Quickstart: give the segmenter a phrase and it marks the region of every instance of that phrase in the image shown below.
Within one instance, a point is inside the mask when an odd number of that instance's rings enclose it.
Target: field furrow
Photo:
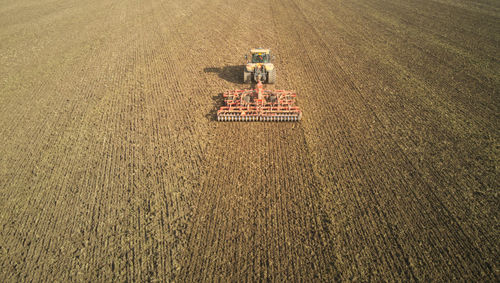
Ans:
[[[119,1],[5,0],[0,6],[0,206],[0,281],[323,281],[498,281],[499,155],[499,39],[500,4],[494,0],[354,1],[324,0],[284,1],[174,0]],[[296,91],[304,119],[296,123],[216,122],[217,109],[223,104],[223,91],[255,87],[255,83],[243,84],[244,56],[253,47],[271,48],[278,81],[266,88]]]

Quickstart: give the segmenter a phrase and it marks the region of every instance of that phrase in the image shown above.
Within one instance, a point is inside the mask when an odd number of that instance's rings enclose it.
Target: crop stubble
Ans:
[[[18,2],[7,2],[0,10],[4,42],[0,49],[3,60],[0,105],[0,167],[1,203],[0,262],[2,278],[10,280],[129,279],[205,280],[228,279],[238,280],[343,279],[498,279],[498,198],[497,194],[498,134],[498,36],[493,27],[500,9],[495,2],[439,1],[411,2],[371,1],[260,1],[236,3],[232,1],[148,1],[50,2],[43,6],[26,1],[24,10]],[[242,55],[252,46],[270,47],[276,55],[279,80],[275,88],[296,89],[305,115],[302,123],[216,123],[212,111],[221,104],[220,93],[226,89],[247,87],[239,83]],[[264,21],[254,21],[257,12]],[[461,22],[451,21],[459,14]]]

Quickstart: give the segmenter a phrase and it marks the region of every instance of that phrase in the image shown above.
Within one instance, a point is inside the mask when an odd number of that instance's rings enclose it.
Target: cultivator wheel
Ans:
[[[218,121],[227,122],[251,121],[272,122],[295,122],[300,121],[301,117],[300,115],[280,116],[248,116],[228,115],[220,114],[216,117]]]

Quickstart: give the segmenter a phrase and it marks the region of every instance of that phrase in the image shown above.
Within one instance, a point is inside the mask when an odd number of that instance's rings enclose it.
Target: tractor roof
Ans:
[[[250,50],[251,54],[260,53],[268,54],[270,53],[270,49],[258,48],[254,48]]]

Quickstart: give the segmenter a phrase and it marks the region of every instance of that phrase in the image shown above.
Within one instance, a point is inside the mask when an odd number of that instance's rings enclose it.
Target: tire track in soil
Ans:
[[[148,84],[162,84],[164,80],[170,89],[164,89],[161,95],[166,97],[167,121],[155,121],[161,125],[167,125],[167,134],[180,133],[183,146],[172,152],[177,152],[181,156],[188,154],[184,148],[190,148],[190,144],[199,144],[194,153],[198,155],[204,152],[203,135],[203,126],[205,110],[202,104],[204,100],[193,100],[191,94],[195,95],[205,86],[191,83],[184,79],[196,72],[194,65],[197,58],[190,60],[193,56],[184,56],[178,51],[188,49],[183,43],[184,23],[162,22],[162,18],[169,18],[168,11],[174,10],[178,13],[189,14],[189,11],[183,12],[179,9],[170,7],[165,8],[162,3],[154,3],[160,12],[168,12],[165,17],[154,15],[150,15],[156,22],[151,24],[150,28],[154,33],[156,39],[148,43],[154,45],[147,57],[154,58],[165,58],[165,65],[170,66],[161,73],[176,75],[170,77],[153,79]],[[190,215],[190,187],[198,183],[190,185],[188,180],[197,180],[201,159],[197,158],[191,162],[187,160],[179,160],[176,164],[172,164],[167,170],[174,170],[178,177],[188,183],[183,185],[179,189],[185,197],[187,204],[187,216],[183,217],[183,224],[176,232],[174,250],[182,250],[184,238],[183,231]],[[172,270],[167,278],[175,278],[175,272],[179,267],[176,262],[179,256],[173,256]],[[176,31],[167,37],[161,34],[171,29],[173,26]],[[148,231],[147,227],[140,229],[145,229],[147,234],[155,234],[154,230]],[[156,50],[166,49],[165,53],[155,54]],[[157,113],[165,109],[158,108],[150,112]],[[195,173],[195,175],[186,175],[186,171]],[[180,170],[175,167],[181,165]],[[170,245],[165,249],[173,247]],[[149,143],[153,144],[150,139]]]
[[[54,135],[55,140],[45,140],[44,144],[40,145],[44,140],[43,136],[51,135],[53,131],[64,129],[68,126],[68,117],[81,115],[79,109],[73,103],[82,91],[72,85],[73,81],[79,88],[86,88],[83,92],[86,98],[95,98],[90,91],[91,82],[73,77],[68,78],[68,82],[62,82],[60,86],[48,78],[52,76],[63,76],[65,71],[62,67],[72,68],[64,61],[60,68],[53,68],[54,64],[50,64],[49,72],[45,75],[46,80],[33,79],[28,74],[28,80],[23,83],[35,89],[33,91],[23,88],[13,90],[5,89],[6,93],[3,97],[12,98],[13,102],[6,100],[1,105],[5,107],[1,112],[1,128],[4,129],[2,136],[5,147],[0,148],[5,149],[0,156],[9,167],[5,167],[5,171],[19,160],[18,155],[21,147],[35,159],[43,159],[38,156],[40,147],[44,149],[50,148],[52,144],[56,143],[59,136]],[[82,33],[87,36],[75,42],[70,41],[63,45],[60,57],[83,56],[80,53],[73,51],[74,45],[84,42],[87,37],[94,38],[90,31],[94,25],[89,24]],[[10,183],[23,178],[15,178],[27,173],[22,170],[14,172],[11,178],[1,180]],[[52,58],[56,55],[54,51],[43,48],[38,55],[44,58]],[[50,38],[44,38],[45,43],[39,43],[43,46],[51,44],[61,46],[61,40],[56,41]],[[93,66],[89,64],[84,64],[84,68],[77,74],[83,74]],[[84,56],[80,63],[89,60],[94,60],[93,56],[88,56],[83,52]],[[64,33],[64,26],[58,25],[54,32]],[[22,140],[31,141],[40,139],[38,143],[23,144]],[[24,169],[33,168],[26,163],[18,167]],[[29,58],[36,57],[31,54],[20,53]],[[77,22],[82,21],[84,15],[78,15]],[[58,110],[52,105],[62,104]],[[49,64],[41,60],[40,65]],[[105,5],[106,11],[112,8]],[[26,109],[26,111],[15,111],[18,109]],[[8,152],[7,148],[16,148]],[[26,67],[21,62],[20,66]],[[101,16],[98,12],[95,16]],[[55,93],[59,95],[49,95]],[[65,100],[60,96],[64,96]]]
[[[74,135],[77,130],[76,126],[84,117],[86,109],[91,109],[95,104],[94,93],[105,80],[102,76],[96,75],[94,83],[83,83],[84,79],[76,78],[76,87],[67,89],[64,84],[55,90],[59,92],[80,95],[89,101],[80,101],[79,109],[70,104],[63,106],[71,109],[71,111],[61,111],[61,113],[70,114],[69,118],[64,117],[53,126],[47,134],[40,130],[39,142],[45,142],[43,137],[48,137],[50,146],[45,146],[44,150],[39,152],[40,157],[35,159],[30,155],[20,157],[29,158],[33,161],[37,161],[33,179],[28,181],[29,186],[25,187],[20,181],[25,181],[21,177],[8,185],[17,186],[21,189],[15,190],[17,196],[8,196],[9,201],[16,203],[12,212],[17,216],[13,218],[23,224],[18,226],[12,223],[17,232],[11,235],[22,241],[17,245],[11,242],[8,246],[18,248],[19,254],[11,253],[13,266],[19,266],[16,256],[23,257],[26,264],[28,278],[49,279],[47,272],[54,265],[67,266],[52,274],[61,278],[74,278],[74,273],[69,274],[62,271],[72,271],[76,272],[77,268],[70,268],[72,262],[60,260],[65,256],[73,252],[72,245],[78,245],[78,241],[72,243],[75,223],[73,217],[80,217],[75,210],[69,212],[58,209],[60,205],[64,207],[68,202],[77,207],[81,206],[79,202],[71,203],[72,195],[79,192],[78,188],[73,188],[71,183],[72,175],[78,173],[77,161],[79,156],[72,155],[82,146],[77,141],[78,135]],[[103,66],[97,63],[102,60],[101,55],[105,58],[109,55],[102,52],[89,54],[88,63],[82,71],[83,75],[89,70],[100,70]],[[116,10],[112,4],[110,9],[105,9],[106,14],[110,14]],[[32,196],[26,200],[24,195],[30,189]],[[45,115],[46,125],[55,122],[49,120]],[[11,276],[21,276],[23,275],[12,271]],[[54,151],[58,151],[64,155],[54,155]],[[76,101],[73,96],[69,96],[72,102]],[[109,26],[104,25],[102,31],[106,30]],[[58,99],[59,103],[69,102]],[[44,173],[48,169],[51,174]],[[35,141],[34,146],[40,146]],[[7,228],[2,232],[9,232]],[[10,239],[5,236],[1,239]],[[65,154],[70,154],[70,158]]]
[[[431,169],[435,166],[430,163],[419,161],[409,156],[413,166],[417,166],[422,173],[425,179],[438,189],[436,191],[441,199],[448,203],[445,207],[453,211],[452,215],[455,215],[455,219],[460,219],[463,224],[467,227],[466,231],[473,231],[471,236],[471,232],[467,232],[471,238],[481,239],[481,242],[487,242],[487,245],[478,245],[475,247],[487,254],[494,254],[494,240],[494,236],[487,236],[487,227],[491,227],[495,217],[481,217],[481,219],[472,220],[468,220],[470,213],[470,207],[463,207],[462,203],[467,203],[474,208],[475,204],[480,205],[477,199],[470,199],[461,188],[475,186],[479,188],[491,186],[477,180],[475,176],[465,176],[470,180],[454,180],[458,178],[444,172],[440,172],[439,168]],[[414,117],[420,115],[413,106],[413,114],[409,115],[401,115],[410,108],[407,103],[406,107],[391,111],[378,111],[377,116],[382,116],[382,121],[386,121],[384,127],[392,127],[392,125],[387,123],[387,118],[383,117],[391,112],[392,120],[401,122],[407,120],[407,116]],[[463,159],[462,154],[458,155],[458,152],[451,152],[449,160],[459,160]],[[408,147],[408,141],[399,139],[401,151]],[[383,105],[394,104],[394,102],[374,101],[371,105]],[[444,190],[439,189],[439,184],[445,180],[449,187]],[[442,134],[443,130],[436,130],[436,126],[432,126],[433,132]],[[370,93],[384,93],[383,89],[376,89]],[[363,101],[367,101],[376,96],[367,96]],[[320,18],[325,19],[325,16],[315,15],[314,18]],[[358,74],[363,73],[364,70],[351,72]],[[411,129],[418,128],[414,125],[407,128]],[[484,166],[480,163],[473,167]],[[447,139],[446,135],[439,139]],[[409,142],[414,145],[414,140]],[[464,149],[459,152],[468,151]],[[468,155],[474,155],[472,152]],[[424,163],[423,166],[418,163]],[[314,26],[322,26],[318,24]],[[482,222],[484,224],[477,225]],[[365,73],[366,77],[369,74]],[[452,193],[449,192],[452,188]]]
[[[141,35],[134,48],[137,65],[134,72],[136,76],[132,82],[128,100],[120,112],[127,114],[120,119],[126,128],[124,139],[129,169],[123,173],[128,174],[129,208],[127,230],[129,235],[126,239],[129,244],[125,256],[126,278],[133,279],[148,280],[158,278],[171,281],[177,268],[177,253],[182,247],[182,233],[189,215],[189,195],[196,179],[196,166],[199,162],[199,150],[192,135],[193,131],[181,131],[189,128],[189,107],[183,112],[183,106],[188,105],[183,95],[185,91],[183,85],[178,82],[179,61],[169,56],[171,44],[165,44],[165,38],[176,38],[176,34],[165,29],[163,37],[159,37],[157,18],[153,12],[158,6],[158,2],[138,3],[136,10],[138,11],[136,23],[140,23],[137,34]],[[156,60],[159,64],[150,64]],[[150,92],[153,88],[159,90]],[[169,227],[164,233],[164,227]]]
[[[388,2],[383,0],[376,2],[387,10],[378,10],[386,12],[390,15],[400,17],[400,20],[410,23],[415,23],[422,31],[445,40],[452,46],[467,50],[474,51],[473,55],[494,60],[498,62],[498,58],[494,56],[495,52],[500,41],[500,37],[495,31],[495,25],[497,24],[500,13],[495,16],[491,15],[485,10],[478,12],[463,11],[463,9],[457,9],[452,5],[444,4],[437,1],[422,1],[417,3],[412,1],[403,1],[396,3]],[[454,21],[458,17],[461,21]]]
[[[447,218],[440,217],[437,215],[432,215],[435,213],[431,213],[431,215],[419,216],[414,215],[409,218],[407,216],[407,223],[412,223],[413,218],[421,219],[425,219],[429,218],[442,223],[446,223],[447,222]],[[401,180],[402,184],[406,183],[403,176],[407,175],[412,172],[410,172],[401,171],[395,176],[391,176],[391,177],[395,179],[393,182],[398,180],[399,179]],[[422,182],[422,179],[417,177],[416,179],[415,177],[411,179],[415,179],[417,180],[413,180],[419,188],[429,186],[424,182]],[[409,164],[404,164],[406,162],[403,162],[403,166],[399,166],[395,164],[392,166],[395,168],[408,168]],[[433,202],[429,202],[424,198],[423,200],[420,200],[424,203],[419,205],[423,205],[427,206],[431,204]],[[336,72],[334,71],[331,70],[327,71],[318,72],[316,73],[323,74],[331,74]],[[301,35],[309,35],[314,33],[314,31],[310,32],[306,32],[305,30],[301,30]],[[317,41],[310,38],[307,40],[302,41],[314,44],[314,42],[318,42]],[[403,204],[399,210],[403,213],[398,213],[404,215],[406,211]],[[450,238],[449,242],[450,241],[455,242],[455,245],[461,246],[461,240],[460,242],[456,242]],[[331,81],[329,82],[333,81],[326,78],[322,78],[321,82],[326,82]],[[384,207],[384,205],[380,204],[373,208],[374,211],[377,211],[377,207]],[[330,54],[328,55],[330,56],[322,56],[325,58],[336,58]],[[351,105],[356,105],[356,101],[352,101],[348,104]],[[401,150],[397,150],[397,147],[393,149],[390,151],[396,152],[396,153]],[[313,50],[318,49],[318,46],[315,46],[315,48],[308,48],[308,50]],[[316,129],[312,132],[321,132],[321,129]],[[414,213],[421,214],[419,213],[420,209],[416,209]],[[432,238],[428,238],[428,241],[435,242]],[[423,211],[432,211],[434,210],[428,209],[423,209]],[[362,109],[367,106],[365,105],[361,105],[360,109]],[[400,245],[404,247],[405,246],[403,242],[400,242]],[[294,20],[298,22],[297,17],[294,17]],[[403,262],[403,270],[407,268],[408,267],[405,267]],[[429,262],[440,262],[438,261],[432,260]],[[408,199],[408,203],[411,203],[411,199]],[[303,25],[297,24],[300,26],[308,26],[304,24]],[[368,112],[371,112],[373,110],[367,109]],[[345,109],[349,109],[349,106],[346,106]],[[322,142],[324,143],[326,139],[325,137]],[[324,125],[324,127],[328,127],[330,125]],[[456,229],[450,229],[450,231],[454,231]],[[328,156],[328,154],[324,153],[327,155],[320,155],[323,156]],[[457,248],[456,250],[461,250],[461,248]],[[391,164],[395,162],[391,160]],[[454,272],[450,272],[450,274],[454,274]],[[362,99],[357,100],[362,102]],[[345,145],[345,142],[340,143]],[[370,146],[366,147],[363,148],[370,148]],[[390,176],[392,174],[391,173],[387,174]],[[460,269],[455,271],[460,272]],[[343,77],[348,77],[345,75],[343,75]],[[307,113],[307,109],[305,109],[306,114]],[[365,161],[361,163],[368,163]],[[396,193],[400,193],[402,192],[398,192],[394,191]],[[322,105],[325,106],[326,102]],[[396,238],[398,237],[394,235],[395,239]],[[319,84],[320,86],[320,82],[316,82]],[[318,97],[319,100],[322,97]],[[337,109],[337,112],[341,110]],[[370,124],[369,120],[368,122],[367,120],[368,124]],[[362,142],[360,141],[356,141],[360,143]],[[439,226],[439,223],[435,225]],[[409,260],[412,260],[411,256]],[[482,268],[485,268],[484,264]],[[331,88],[334,89],[333,85]],[[351,122],[350,124],[355,124]],[[391,140],[389,136],[389,141]],[[410,192],[410,194],[415,192]],[[299,10],[297,13],[294,14],[298,14]],[[387,167],[391,167],[390,165]],[[341,272],[343,271],[341,268]],[[306,56],[303,57],[306,58]],[[384,213],[384,211],[381,212]],[[464,265],[461,266],[464,267]],[[361,267],[360,270],[362,270]],[[324,100],[327,101],[329,100]],[[378,194],[373,194],[376,195]],[[420,199],[422,198],[421,196]],[[396,215],[398,214],[397,212]],[[435,217],[437,216],[438,218]],[[386,218],[388,217],[383,217]],[[469,243],[470,245],[470,240]],[[394,257],[397,258],[399,257]]]
[[[457,225],[457,210],[446,209],[460,205],[460,197],[445,199],[439,185],[459,187],[465,179],[453,184],[450,171],[433,173],[431,165],[408,155],[404,147],[412,147],[415,140],[392,136],[396,121],[403,120],[402,132],[413,126],[399,112],[383,115],[380,104],[388,101],[391,108],[400,109],[397,101],[368,97],[366,88],[360,88],[354,74],[371,80],[367,70],[355,68],[340,53],[357,62],[350,52],[331,48],[345,45],[356,37],[364,47],[370,45],[359,31],[349,38],[342,23],[333,21],[332,29],[338,36],[322,37],[313,15],[302,3],[290,1],[239,3],[227,0],[191,2],[151,0],[103,3],[102,12],[92,14],[98,5],[94,3],[79,4],[65,14],[87,12],[77,19],[98,18],[105,24],[91,21],[75,30],[92,40],[97,33],[104,38],[80,59],[72,58],[73,66],[68,65],[19,89],[20,97],[2,99],[17,111],[0,111],[0,129],[4,133],[0,150],[0,183],[7,189],[0,191],[1,217],[0,247],[8,247],[7,256],[0,259],[3,278],[37,280],[133,281],[266,280],[367,280],[492,279],[495,275],[480,256],[498,253],[497,244],[478,252]],[[221,68],[239,61],[248,46],[271,46],[278,56],[276,64],[281,73],[276,88],[298,89],[299,103],[305,114],[302,123],[216,123],[208,114],[215,106],[210,99],[225,89],[244,87],[230,79],[202,71],[208,67]],[[256,33],[247,23],[253,23],[254,11],[259,11],[264,19],[272,19],[271,27]],[[50,92],[69,94],[66,102]],[[45,39],[45,44],[56,43],[54,34]],[[415,104],[406,113],[422,113]],[[42,66],[54,66],[48,61],[39,60]],[[69,43],[63,53],[73,54]]]
[[[75,150],[69,153],[73,161],[84,161],[89,165],[79,180],[76,172],[71,168],[65,172],[70,180],[81,182],[80,190],[71,190],[81,194],[73,204],[85,206],[85,209],[77,209],[83,221],[64,225],[59,221],[63,227],[79,226],[76,235],[71,231],[76,239],[72,244],[78,248],[71,263],[77,262],[76,267],[61,270],[75,270],[70,278],[99,278],[107,280],[113,278],[147,278],[152,274],[144,274],[155,269],[150,266],[146,266],[141,251],[146,251],[143,256],[148,256],[148,239],[142,240],[140,232],[146,230],[140,221],[147,222],[148,213],[133,210],[139,205],[147,207],[139,199],[147,199],[135,189],[146,187],[147,173],[137,174],[141,166],[141,150],[134,149],[141,139],[141,132],[135,128],[140,128],[141,116],[145,109],[140,105],[144,95],[140,87],[140,82],[134,82],[138,77],[141,81],[145,74],[137,70],[146,62],[145,56],[141,54],[145,48],[145,44],[139,43],[139,38],[133,38],[134,34],[140,34],[144,31],[136,27],[131,27],[132,39],[130,46],[124,47],[130,42],[124,41],[122,46],[113,46],[125,53],[120,55],[116,73],[125,75],[118,78],[111,83],[114,87],[102,91],[102,85],[106,83],[102,78],[113,77],[114,69],[109,69],[103,74],[98,70],[108,67],[114,68],[115,60],[104,65],[92,61],[88,64],[99,66],[95,73],[102,76],[92,84],[85,84],[99,94],[106,92],[99,105],[88,109],[81,128]],[[125,4],[124,19],[134,23],[139,23],[136,11],[142,11],[136,7],[130,7],[130,2]],[[108,62],[107,57],[111,57],[113,48],[102,54],[106,55],[94,61]],[[84,153],[82,158],[73,156],[82,154],[82,148],[78,145],[90,143],[86,148],[90,153]],[[44,265],[42,269],[47,277],[48,266]],[[112,17],[112,24],[117,23],[116,18]],[[39,222],[45,222],[46,218],[41,217]],[[123,210],[127,207],[131,207],[131,211]],[[56,167],[59,172],[64,167]],[[182,214],[183,209],[175,209]],[[100,160],[101,155],[108,157]],[[62,193],[59,198],[67,196]],[[68,244],[62,239],[63,245]],[[175,226],[170,231],[176,231]],[[77,240],[81,236],[81,243]],[[40,247],[39,243],[33,246]],[[135,226],[136,219],[139,224]]]
[[[237,124],[211,122],[216,131],[208,148],[206,167],[208,171],[204,177],[200,193],[200,198],[193,216],[193,224],[190,228],[190,236],[184,269],[180,273],[181,280],[212,280],[216,278],[232,278],[233,280],[275,278],[301,278],[312,266],[313,274],[304,276],[318,276],[322,278],[333,278],[335,271],[328,271],[330,263],[328,260],[320,260],[315,267],[309,251],[321,257],[318,247],[325,246],[326,236],[321,232],[320,221],[316,219],[314,209],[307,206],[316,206],[310,191],[314,191],[313,177],[307,170],[295,168],[304,166],[288,160],[282,152],[287,151],[298,159],[304,159],[303,144],[293,137],[298,129],[290,130],[297,125],[280,125],[243,123]],[[265,156],[263,141],[277,145],[272,151],[277,160],[266,161],[260,156]],[[268,167],[270,161],[275,167],[271,174],[280,176],[262,180],[264,175],[262,169]],[[280,206],[266,214],[266,209],[263,204],[279,201]],[[308,227],[316,236],[309,240],[299,227]],[[273,247],[267,239],[282,239],[284,247]],[[307,189],[299,192],[292,184],[303,184]],[[229,34],[234,30],[241,31],[241,27],[222,28]],[[211,17],[220,22],[225,22],[216,14]],[[255,136],[267,132],[265,137],[257,140]],[[273,38],[263,32],[260,39]],[[307,205],[299,203],[300,197],[307,201]],[[293,176],[304,176],[300,181],[294,182],[298,177]],[[276,138],[277,134],[283,135],[281,140]],[[237,38],[229,37],[233,40],[245,42]],[[230,144],[235,146],[231,150],[227,150]],[[211,270],[207,275],[201,270]],[[275,217],[284,221],[272,221]],[[281,212],[291,210],[298,213]],[[254,36],[247,32],[249,39]],[[226,209],[230,215],[224,216]],[[247,40],[246,47],[251,40]],[[283,183],[286,189],[281,188]]]
[[[365,3],[359,3],[351,10],[358,15],[362,10],[371,16],[364,20],[369,21],[373,31],[381,31],[376,44],[380,46],[382,42],[392,47],[390,55],[395,58],[390,62],[394,65],[403,64],[402,68],[412,71],[412,75],[418,78],[435,92],[441,95],[433,99],[437,101],[441,100],[441,104],[447,106],[449,110],[467,116],[463,113],[482,119],[473,122],[483,127],[492,127],[491,116],[497,116],[495,109],[495,90],[500,82],[494,71],[496,64],[492,62],[485,66],[486,61],[473,57],[472,49],[460,48],[456,46],[437,38],[446,32],[430,31],[414,24],[406,18],[393,17],[387,16],[403,14],[404,8],[396,11],[391,11],[385,6],[369,5]],[[436,64],[440,66],[439,70],[426,67]],[[363,37],[367,40],[374,36],[370,35]],[[357,30],[362,31],[360,24]],[[389,42],[384,38],[392,38]],[[363,5],[363,9],[356,8]]]
[[[324,90],[329,88],[324,86],[324,82],[329,80],[321,80],[318,76],[320,72],[316,71],[312,72],[315,74],[312,78],[310,73],[309,73],[304,69],[309,68],[314,70],[314,63],[304,64],[304,61],[303,61],[297,65],[305,65],[292,69],[298,70],[302,70],[302,72],[296,71],[294,76],[300,78],[307,78],[302,80],[302,82],[306,81],[311,83],[313,81],[317,83],[316,87],[309,88],[307,92],[305,91],[301,91],[301,97],[303,97],[301,105],[305,105],[304,108],[304,112],[312,114],[309,115],[313,115],[310,119],[314,119],[314,109],[322,109],[317,103],[323,102],[318,98],[318,94],[321,93],[320,89]],[[279,45],[288,46],[297,46],[297,43],[302,43],[303,46],[304,41],[299,34],[308,34],[303,32],[303,30],[297,29],[297,26],[304,26],[302,25],[293,26],[296,21],[297,23],[297,17],[293,17],[294,23],[289,23],[293,27],[283,28],[284,31],[291,31],[282,38],[286,38],[295,43],[294,45],[286,43]],[[304,50],[314,50],[314,48],[301,48],[302,52],[298,51],[297,49],[289,53],[291,58],[297,57],[307,61],[308,55]],[[306,96],[311,95],[315,95],[315,101],[304,101],[304,99],[311,99]],[[286,13],[281,17],[285,18],[289,18],[291,13]],[[310,106],[309,112],[306,107],[310,104],[316,105],[317,107]],[[309,37],[310,42],[316,43],[318,41],[311,40]],[[342,274],[342,278],[349,278],[344,274]],[[276,20],[281,23],[287,22],[285,21]],[[326,125],[323,129],[330,129]],[[332,234],[338,239],[338,235]],[[337,261],[342,260],[337,257]],[[341,274],[344,270],[340,269]],[[302,124],[306,124],[305,120]],[[288,7],[293,6],[289,4]],[[312,148],[311,150],[314,150],[314,146]],[[359,204],[356,206],[361,207]],[[318,129],[318,134],[320,131]],[[297,14],[297,12],[293,14]],[[351,276],[351,280],[353,279]]]
[[[153,246],[146,252],[137,250],[140,255],[139,264],[154,258],[153,265],[146,267],[150,272],[167,280],[172,280],[178,267],[178,255],[183,247],[183,234],[190,215],[190,195],[198,178],[202,147],[198,138],[200,126],[195,126],[193,114],[197,104],[192,104],[187,94],[188,90],[196,87],[187,87],[181,74],[188,72],[181,64],[179,59],[170,55],[177,52],[175,44],[166,39],[178,39],[178,32],[170,32],[164,27],[170,27],[178,23],[171,21],[164,21],[154,12],[162,8],[160,2],[150,2],[146,8],[149,13],[143,16],[145,30],[150,31],[151,38],[143,38],[144,62],[146,68],[142,74],[144,78],[144,90],[153,89],[157,86],[158,91],[144,94],[144,105],[154,117],[143,116],[145,126],[139,129],[140,135],[143,140],[137,143],[150,145],[149,154],[144,154],[143,160],[158,159],[158,172],[169,172],[163,176],[169,180],[170,185],[164,188],[160,187],[155,190],[152,182],[146,186],[152,188],[140,193],[139,199],[151,201],[146,205],[138,205],[137,219],[148,221],[143,225],[136,228],[146,235],[152,235],[163,234],[161,227],[166,218],[170,233],[166,233],[163,237],[151,240]],[[176,203],[175,207],[162,214],[164,202],[172,202]],[[156,253],[157,249],[171,252],[170,258],[165,259],[164,253]],[[182,9],[168,7],[168,11],[182,12]],[[148,125],[159,127],[156,131],[150,132]],[[162,158],[162,149],[167,151],[168,155]],[[167,263],[162,267],[157,265],[163,261]],[[158,64],[147,64],[156,60]],[[168,145],[167,149],[160,145]],[[149,77],[148,74],[157,74]],[[166,19],[171,18],[167,14]],[[174,5],[179,3],[168,3]]]

